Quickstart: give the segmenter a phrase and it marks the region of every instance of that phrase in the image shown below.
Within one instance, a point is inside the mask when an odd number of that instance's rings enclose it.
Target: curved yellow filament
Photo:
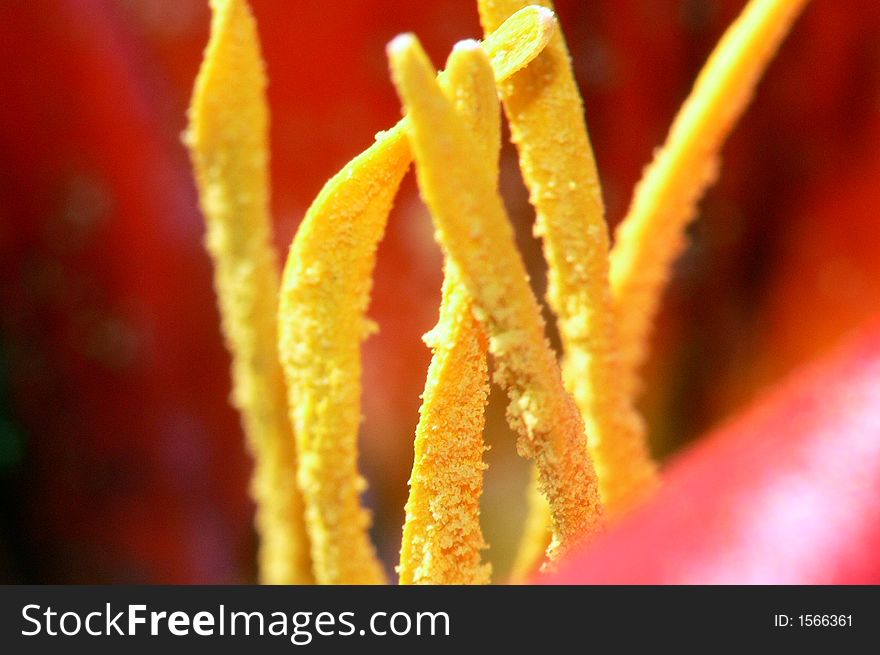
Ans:
[[[214,263],[215,284],[227,346],[233,357],[234,402],[241,414],[255,466],[250,489],[256,504],[256,523],[260,539],[259,574],[263,583],[304,584],[313,582],[301,497],[296,486],[296,450],[290,426],[284,380],[278,359],[275,315],[279,285],[278,259],[273,247],[268,202],[269,187],[267,134],[268,114],[265,92],[266,79],[254,20],[245,0],[211,0],[213,14],[210,39],[196,84],[189,115],[190,123],[186,138],[195,170],[201,206],[207,223],[206,244]]]
[[[291,412],[300,454],[299,481],[306,503],[307,526],[311,539],[316,578],[319,583],[379,583],[385,579],[367,535],[369,517],[358,501],[365,484],[357,472],[357,434],[360,417],[360,342],[368,333],[370,324],[365,318],[377,245],[382,236],[397,187],[412,158],[403,120],[378,137],[378,141],[328,182],[308,211],[291,247],[283,277],[279,317],[281,357],[289,389]],[[544,11],[530,9],[513,16],[483,43],[497,79],[511,75],[538,55],[556,28],[555,18]]]
[[[563,375],[583,414],[599,479],[603,502],[609,514],[619,513],[650,491],[656,484],[656,470],[646,447],[644,426],[620,380],[621,367],[615,315],[608,280],[609,239],[596,167],[583,115],[582,103],[571,68],[569,55],[561,30],[557,30],[548,47],[528,66],[499,86],[513,137],[518,149],[521,167],[537,215],[535,231],[542,236],[548,267],[548,300],[557,315],[559,330],[564,349]],[[517,0],[480,0],[479,9],[487,31],[523,4]]]
[[[609,515],[618,515],[650,493],[658,483],[656,468],[648,452],[643,421],[633,406],[633,398],[622,383],[616,318],[608,278],[609,237],[597,171],[583,115],[583,106],[570,63],[570,58],[562,31],[557,30],[547,47],[531,64],[498,86],[519,154],[520,166],[536,212],[535,234],[541,236],[548,267],[548,302],[558,318],[558,327],[563,347],[563,377],[582,414],[589,437],[589,445],[599,479],[602,500]],[[478,5],[484,29],[488,32],[527,3],[523,0],[479,0]],[[533,544],[523,543],[524,550],[532,553],[541,551]],[[528,519],[531,525],[541,525],[546,519],[535,517]],[[529,502],[534,511],[542,512],[540,503]],[[532,530],[531,537],[540,539],[540,530]],[[552,3],[545,0],[539,3],[552,9]],[[528,556],[519,556],[523,565]]]
[[[492,567],[481,562],[481,551],[487,548],[480,526],[480,499],[483,487],[483,440],[484,412],[489,387],[485,337],[471,313],[472,302],[453,265],[447,264],[440,319],[436,327],[424,337],[434,354],[428,373],[414,446],[414,461],[404,527],[399,568],[400,584],[488,584]]]
[[[497,365],[495,379],[509,394],[508,419],[519,435],[518,451],[537,462],[541,488],[550,501],[555,535],[548,552],[552,559],[600,528],[602,514],[595,474],[586,445],[583,424],[573,400],[564,389],[554,353],[546,340],[540,309],[529,286],[525,268],[515,246],[513,233],[492,175],[484,164],[482,150],[441,90],[428,59],[413,36],[401,36],[388,47],[393,79],[406,109],[409,122],[408,131],[416,162],[421,193],[432,213],[443,252],[456,264],[475,303],[474,312],[489,335],[489,346]]]
[[[434,352],[427,377],[414,444],[415,453],[403,533],[399,571],[401,584],[486,584],[490,582],[491,566],[481,562],[481,551],[487,548],[480,526],[480,499],[483,487],[484,413],[489,390],[486,343],[482,330],[472,314],[473,304],[454,263],[446,262],[439,323],[424,339]],[[492,68],[475,41],[459,43],[450,56],[441,82],[446,93],[483,151],[482,159],[493,171],[493,179],[497,179],[501,129],[500,114]]]
[[[374,328],[365,316],[369,299],[377,245],[381,237],[399,184],[410,163],[410,151],[403,131],[378,136],[375,144],[351,162],[327,183],[308,211],[293,242],[284,272],[279,317],[280,352],[290,394],[291,417],[296,431],[299,456],[299,484],[306,502],[306,518],[311,540],[316,580],[322,584],[379,584],[386,580],[368,535],[369,516],[358,500],[366,485],[358,473],[356,439],[360,422],[361,374],[360,344]]]
[[[752,0],[725,33],[701,71],[691,93],[674,120],[665,144],[658,152],[636,188],[628,213],[616,231],[616,243],[611,255],[610,280],[616,304],[622,345],[623,380],[630,394],[638,393],[638,370],[646,355],[650,330],[674,261],[685,247],[685,227],[695,218],[698,203],[706,189],[717,178],[720,148],[753,97],[755,87],[807,0]]]

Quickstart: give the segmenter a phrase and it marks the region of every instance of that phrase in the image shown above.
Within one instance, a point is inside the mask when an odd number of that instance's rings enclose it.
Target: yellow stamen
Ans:
[[[370,329],[365,317],[377,244],[382,237],[396,190],[412,158],[403,120],[382,135],[373,146],[355,159],[325,185],[303,220],[290,251],[283,278],[280,313],[280,352],[288,386],[300,457],[299,483],[304,495],[316,577],[319,583],[377,583],[385,580],[367,535],[369,517],[358,501],[365,484],[357,471],[357,433],[360,420],[361,373],[360,344]],[[546,12],[529,9],[513,16],[483,43],[493,63],[496,78],[503,79],[531,61],[547,43],[557,24]]]
[[[555,537],[548,552],[553,558],[599,529],[602,514],[593,466],[586,448],[583,424],[572,398],[565,392],[555,357],[546,339],[538,305],[530,289],[525,268],[514,243],[514,236],[495,183],[482,158],[483,152],[441,90],[429,61],[413,36],[402,36],[391,42],[389,53],[394,81],[408,112],[410,140],[416,160],[420,190],[432,213],[443,250],[458,268],[475,304],[474,312],[490,336],[490,349],[496,360],[496,380],[509,394],[508,419],[519,434],[518,451],[537,462],[541,486],[550,501]]]
[[[489,59],[497,81],[503,81],[529,64],[532,60],[544,50],[558,29],[558,23],[553,10],[535,5],[530,5],[511,13],[490,32],[486,32],[487,36],[480,44]]]
[[[446,70],[437,77],[444,92],[468,130],[474,135],[474,139],[481,152],[481,160],[493,180],[497,180],[499,173],[499,157],[501,142],[501,118],[491,60],[487,59],[485,43],[483,45],[484,54],[479,52],[480,44],[473,40],[465,40],[456,44],[447,61]]]
[[[716,178],[719,166],[719,152],[725,140],[752,98],[756,84],[808,0],[752,0],[725,33],[702,70],[690,95],[675,118],[664,146],[657,154],[636,188],[630,209],[616,232],[616,243],[611,255],[610,281],[616,302],[621,339],[624,381],[630,394],[638,393],[638,369],[645,358],[650,330],[673,262],[685,246],[685,227],[696,215],[697,205],[705,190]]]
[[[403,131],[378,136],[376,143],[329,181],[308,211],[293,242],[284,273],[279,317],[280,351],[290,393],[290,403],[300,458],[299,481],[306,503],[306,518],[311,540],[316,579],[321,584],[378,584],[386,580],[368,535],[369,515],[358,500],[366,484],[358,473],[356,439],[360,422],[361,376],[360,344],[375,328],[365,317],[371,286],[377,245],[382,235],[397,188],[410,163],[410,151]]]
[[[485,449],[483,441],[484,412],[488,391],[488,378],[485,337],[471,313],[472,302],[453,265],[449,264],[446,268],[439,324],[424,337],[434,353],[428,373],[414,446],[414,460],[404,526],[399,571],[401,584],[488,584],[492,567],[481,562],[481,551],[486,548],[479,521],[484,468],[482,456]]]
[[[301,497],[296,487],[296,451],[290,427],[283,375],[278,361],[275,317],[279,284],[277,255],[273,247],[268,203],[269,177],[267,166],[268,113],[265,92],[266,80],[254,21],[245,0],[212,0],[211,36],[197,80],[189,114],[190,126],[186,137],[195,170],[207,231],[206,244],[214,262],[215,282],[227,346],[233,357],[234,402],[241,414],[255,466],[250,489],[256,504],[256,524],[260,536],[259,573],[262,583],[304,584],[313,582]]]
[[[513,140],[519,151],[520,166],[536,212],[535,234],[542,236],[548,268],[548,301],[558,318],[558,327],[564,351],[563,374],[568,389],[572,392],[586,424],[590,448],[598,474],[602,500],[610,516],[620,513],[648,494],[657,484],[656,468],[648,452],[643,421],[633,407],[632,398],[621,381],[621,367],[616,321],[608,280],[609,239],[597,171],[583,115],[581,98],[572,72],[568,50],[561,30],[557,30],[546,49],[528,66],[499,86]],[[488,31],[525,4],[524,0],[478,0],[483,28]],[[538,552],[533,544],[524,543],[524,552]],[[534,517],[528,521],[539,526],[545,519]],[[552,8],[552,2],[542,0],[541,5]],[[539,512],[541,503],[530,503]]]
[[[480,527],[480,499],[483,487],[484,414],[489,388],[485,336],[472,314],[473,304],[454,263],[447,261],[439,323],[424,339],[434,352],[428,373],[414,446],[415,454],[403,534],[399,571],[401,584],[488,584],[492,567],[481,563],[481,551],[487,548]],[[483,161],[494,171],[492,179],[497,179],[497,162],[500,145],[500,109],[496,94],[492,68],[475,41],[459,43],[449,57],[442,81],[444,90],[483,150]]]

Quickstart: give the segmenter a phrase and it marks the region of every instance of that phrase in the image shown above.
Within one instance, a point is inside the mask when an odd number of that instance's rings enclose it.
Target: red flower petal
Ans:
[[[747,583],[776,584],[856,584],[880,582],[880,325],[878,321],[858,340],[784,385],[740,418],[714,433],[675,461],[666,472],[664,488],[652,501],[629,516],[595,543],[570,556],[556,573],[540,578],[541,583],[591,584],[595,583],[646,584],[667,583],[724,584]]]

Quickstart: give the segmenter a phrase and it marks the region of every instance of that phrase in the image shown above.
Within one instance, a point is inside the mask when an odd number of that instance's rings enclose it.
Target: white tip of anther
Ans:
[[[479,41],[472,39],[466,39],[458,42],[453,46],[453,51],[458,52],[464,52],[478,50],[481,48]]]

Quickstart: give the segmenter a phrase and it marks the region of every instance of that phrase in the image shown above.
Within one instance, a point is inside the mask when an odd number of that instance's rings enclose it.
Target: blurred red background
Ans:
[[[186,123],[186,107],[208,33],[209,13],[205,0],[9,0],[0,4],[0,501],[0,582],[233,582],[254,580],[254,539],[246,488],[249,465],[237,417],[229,405],[229,360],[222,344],[193,182],[179,136]],[[708,194],[660,316],[643,402],[656,455],[663,458],[746,404],[760,390],[825,351],[880,308],[880,2],[813,0],[760,86],[755,102],[725,148],[721,180]],[[285,251],[305,210],[325,180],[399,117],[399,105],[387,75],[384,44],[400,31],[418,32],[439,67],[455,40],[480,35],[475,4],[470,0],[331,2],[253,0],[270,79],[273,198],[278,247]],[[719,36],[745,3],[741,0],[559,0],[556,5],[573,54],[612,226],[623,216],[634,185]],[[407,180],[380,250],[372,313],[383,330],[366,344],[362,467],[371,484],[365,500],[376,510],[375,538],[390,567],[396,560],[417,410],[429,354],[419,338],[437,319],[441,260],[411,178]],[[485,526],[497,572],[504,575],[520,528],[526,467],[515,455],[499,401],[490,406]],[[539,244],[528,233],[532,217],[510,146],[503,152],[502,185],[539,293],[543,285]]]

